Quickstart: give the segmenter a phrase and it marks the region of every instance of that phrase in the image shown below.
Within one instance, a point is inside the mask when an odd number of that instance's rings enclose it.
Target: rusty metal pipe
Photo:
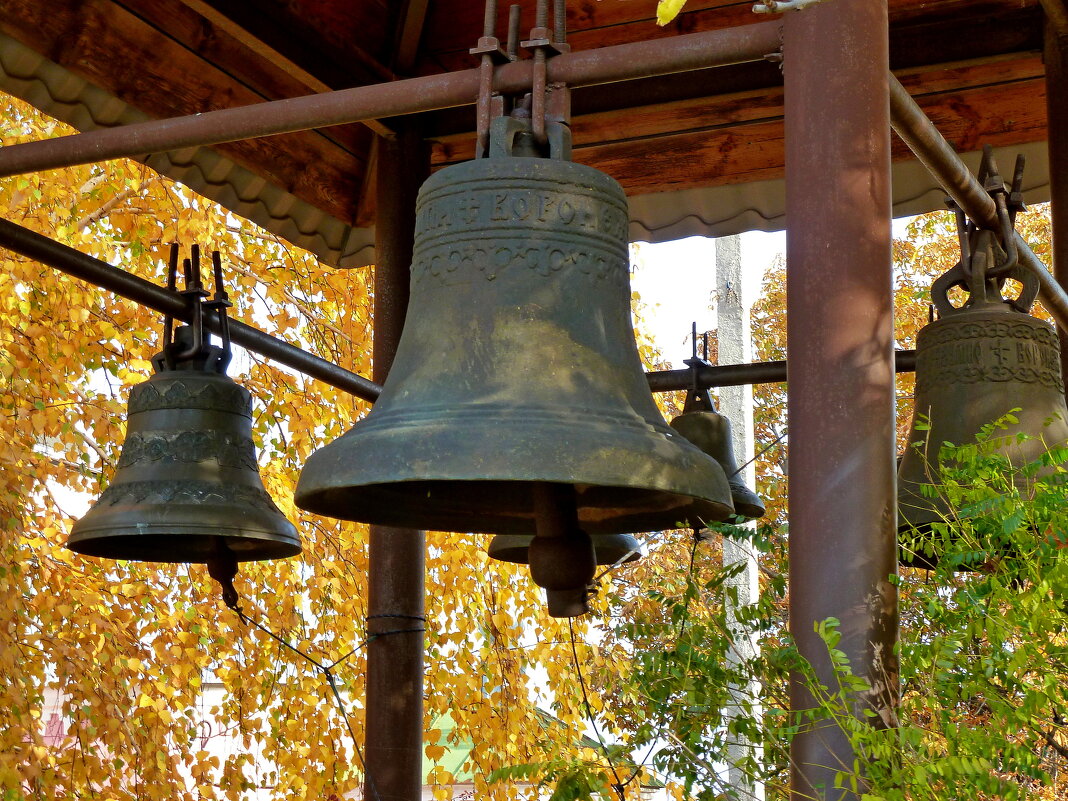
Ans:
[[[168,290],[11,222],[0,219],[0,245],[18,253],[167,315],[171,315],[188,322],[192,319],[187,302],[178,292]],[[241,322],[229,319],[232,330],[242,332],[231,335],[235,343],[372,403],[382,391],[380,385]],[[715,365],[698,369],[697,383],[700,388],[783,382],[787,381],[785,360],[749,364]],[[652,392],[684,390],[691,386],[692,381],[689,369],[651,372],[646,374]],[[896,351],[896,372],[911,372],[915,370],[915,351]],[[208,313],[207,322],[209,330],[221,335],[216,315]],[[394,325],[400,325],[400,321],[394,316]]]
[[[1044,60],[1046,76],[1047,120],[1051,213],[1053,274],[1062,288],[1068,288],[1068,25],[1060,32],[1051,18],[1047,22],[1044,34]],[[1062,374],[1068,374],[1068,330],[1060,328]],[[1052,0],[1059,5],[1062,0]]]
[[[369,530],[366,719],[366,766],[365,801],[419,801],[423,780],[423,701],[425,586],[425,532],[372,524]],[[402,124],[395,140],[380,141],[378,178],[376,186],[377,208],[373,362],[375,379],[384,382],[394,359],[404,322],[409,299],[409,270],[413,257],[416,192],[429,171],[429,151],[416,128]]]
[[[72,276],[108,290],[167,315],[189,322],[193,316],[188,300],[178,293],[166,289],[9,221],[0,219],[0,245]],[[243,323],[232,319],[228,321],[230,338],[235,343],[362,399],[373,402],[381,392],[381,386],[359,375]],[[223,335],[222,325],[216,313],[204,310],[205,326],[214,333]]]
[[[478,97],[479,68],[445,74],[421,77],[202,113],[195,115],[141,123],[0,148],[0,177],[125,157],[221,143],[473,104]],[[779,48],[780,22],[769,22],[722,30],[675,36],[667,46],[663,40],[638,42],[556,56],[547,65],[549,83],[562,83],[575,87],[656,76],[758,60]],[[533,64],[528,60],[503,65],[494,72],[493,91],[509,95],[530,89]]]
[[[787,361],[770,361],[744,364],[712,365],[698,368],[696,379],[698,389],[721,387],[787,382]],[[690,389],[694,380],[690,369],[673,370],[649,372],[646,376],[652,392],[664,392]],[[894,353],[895,360],[894,367],[896,373],[914,372],[916,361],[915,350],[899,350]]]
[[[888,94],[888,16],[886,0],[840,0],[786,15],[784,23],[787,258],[789,405],[789,540],[790,632],[813,673],[791,675],[790,708],[801,724],[790,745],[791,800],[858,801],[865,789],[865,757],[853,744],[838,716],[803,717],[816,705],[820,685],[838,687],[840,677],[816,628],[832,617],[838,621],[839,649],[871,689],[847,693],[838,714],[893,726],[899,694],[895,647],[897,636],[894,385],[891,247],[890,134]],[[860,775],[836,783],[840,770],[850,774],[856,765]]]
[[[20,254],[158,311],[189,322],[191,317],[187,302],[178,292],[168,290],[11,222],[0,219],[0,245]],[[241,322],[229,319],[235,343],[362,399],[373,402],[381,392],[381,385]],[[786,361],[772,361],[747,364],[714,365],[698,369],[697,382],[700,388],[786,382]],[[649,371],[646,375],[652,393],[689,389],[692,382],[690,370]],[[913,372],[915,368],[915,350],[896,351],[895,372]],[[217,316],[209,313],[206,321],[210,331],[222,335]]]
[[[982,227],[997,231],[999,227],[995,203],[960,157],[896,78],[890,75],[891,124],[894,130],[961,208],[967,216]],[[1068,330],[1068,295],[1018,232],[1015,237],[1019,255],[1019,263],[1037,275],[1040,285],[1040,299],[1061,330]]]

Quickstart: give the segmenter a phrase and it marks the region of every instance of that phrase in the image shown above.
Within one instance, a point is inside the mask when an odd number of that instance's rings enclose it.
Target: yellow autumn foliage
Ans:
[[[321,673],[259,631],[246,628],[224,604],[203,566],[109,561],[72,554],[63,546],[71,524],[109,482],[123,441],[125,406],[131,387],[147,378],[163,327],[158,314],[6,250],[0,250],[0,786],[6,799],[208,799],[357,797],[363,779],[350,728],[362,745],[367,555],[367,528],[303,513],[291,503],[296,477],[310,452],[344,433],[367,409],[366,402],[249,354],[237,356],[229,371],[254,397],[254,432],[265,486],[304,539],[303,555],[283,561],[243,564],[236,583],[248,614],[325,665],[353,651],[335,670],[350,719],[344,720]],[[0,180],[0,216],[162,285],[169,243],[221,250],[235,317],[361,374],[370,375],[372,283],[370,270],[336,270],[134,162],[122,160]],[[487,783],[492,770],[569,750],[586,727],[566,623],[551,620],[525,571],[488,560],[481,536],[431,533],[428,538],[426,726],[448,712],[456,725],[449,737],[472,746],[465,765],[481,797],[517,798],[517,788]],[[21,103],[5,98],[0,118],[2,146],[70,132]],[[628,653],[597,654],[598,673],[620,672]],[[535,702],[550,707],[562,725],[545,726]],[[441,746],[433,741],[429,756],[441,756]]]

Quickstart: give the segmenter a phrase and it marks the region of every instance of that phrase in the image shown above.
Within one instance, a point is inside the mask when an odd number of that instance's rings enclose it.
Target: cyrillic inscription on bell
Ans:
[[[637,354],[630,312],[627,203],[621,187],[602,172],[561,159],[508,156],[510,140],[521,127],[513,118],[495,120],[490,157],[448,167],[427,180],[419,192],[410,301],[404,331],[384,391],[368,416],[346,435],[311,455],[295,492],[298,506],[328,516],[405,527],[512,534],[536,533],[532,484],[544,482],[574,486],[579,525],[589,534],[634,532],[688,525],[688,515],[719,521],[731,513],[730,491],[720,466],[668,427],[654,403]],[[566,129],[554,126],[555,147],[566,152]]]

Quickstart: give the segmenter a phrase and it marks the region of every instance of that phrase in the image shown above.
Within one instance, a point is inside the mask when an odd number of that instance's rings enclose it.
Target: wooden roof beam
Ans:
[[[183,4],[195,12],[205,20],[220,30],[226,33],[250,51],[268,60],[311,92],[319,93],[332,91],[334,88],[252,33],[244,26],[203,0],[178,0]],[[378,134],[389,137],[393,137],[393,131],[377,120],[366,120],[361,123]],[[378,64],[378,72],[386,76],[391,74]],[[371,58],[365,55],[365,60]]]
[[[398,34],[394,51],[394,70],[397,74],[407,76],[413,73],[417,60],[419,47],[428,10],[429,0],[407,0],[398,30]]]

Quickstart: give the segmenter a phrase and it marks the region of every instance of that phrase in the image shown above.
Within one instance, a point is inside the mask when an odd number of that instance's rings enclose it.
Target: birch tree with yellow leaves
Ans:
[[[248,616],[323,666],[333,663],[341,704],[315,665],[226,609],[204,566],[112,561],[76,555],[63,547],[71,524],[111,480],[123,440],[129,388],[148,378],[162,331],[161,315],[5,250],[0,253],[0,797],[6,799],[211,799],[345,797],[358,794],[363,778],[361,760],[367,557],[367,527],[305,514],[292,505],[298,471],[312,451],[342,434],[368,409],[364,401],[248,354],[237,357],[229,372],[254,397],[254,434],[265,488],[300,532],[304,549],[299,558],[244,564],[236,583]],[[370,270],[335,270],[135,162],[122,161],[50,171],[0,181],[0,215],[162,286],[170,243],[220,251],[233,308],[230,315],[359,373],[370,374],[372,283]],[[567,624],[547,617],[540,593],[521,569],[488,560],[482,536],[431,533],[428,539],[426,750],[436,795],[448,796],[458,753],[479,794],[516,798],[515,786],[489,783],[494,770],[566,752],[596,762],[598,756],[578,746],[586,722]],[[0,144],[8,145],[72,132],[15,100],[5,99],[0,114]],[[204,743],[205,715],[238,746],[222,757]],[[203,687],[209,679],[223,687],[214,709],[204,709]],[[581,654],[604,665],[606,657],[581,642],[585,626],[575,625]],[[60,729],[49,730],[45,699],[57,699]],[[537,704],[551,708],[551,726]]]

